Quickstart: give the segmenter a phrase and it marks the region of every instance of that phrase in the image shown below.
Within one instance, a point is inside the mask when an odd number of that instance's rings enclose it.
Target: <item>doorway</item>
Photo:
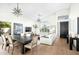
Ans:
[[[66,22],[60,22],[60,38],[67,38],[67,37],[69,30],[69,26],[68,28],[69,22],[68,21]]]

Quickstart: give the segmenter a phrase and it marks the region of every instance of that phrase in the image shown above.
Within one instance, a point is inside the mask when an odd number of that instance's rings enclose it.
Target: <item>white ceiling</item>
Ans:
[[[36,21],[36,18],[37,20],[39,13],[41,18],[42,18],[51,14],[59,10],[65,9],[69,8],[70,4],[66,3],[28,3],[26,4],[18,4],[22,7],[23,11],[23,15],[26,17],[27,17],[31,19],[35,19]]]
[[[19,7],[23,10],[22,11],[23,16],[27,18],[36,20],[37,19],[39,14],[42,15],[40,17],[42,18],[51,14],[59,10],[62,11],[60,10],[69,8],[70,4],[66,3],[19,3]],[[11,9],[16,7],[16,3],[9,3],[11,4],[7,3],[3,3],[5,4],[0,4],[0,8],[6,8],[7,5],[8,9],[12,11]]]

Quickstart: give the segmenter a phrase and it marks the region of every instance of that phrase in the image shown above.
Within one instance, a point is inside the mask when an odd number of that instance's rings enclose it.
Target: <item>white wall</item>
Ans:
[[[71,5],[70,14],[70,18],[69,16],[70,20],[70,31],[71,31],[77,34],[77,17],[79,17],[79,7],[78,9],[79,4],[75,3],[77,4],[73,4]]]
[[[47,16],[43,19],[41,20],[46,21],[48,22],[48,24],[52,25],[56,25],[56,14],[52,14]]]
[[[70,10],[70,16],[69,14],[70,18],[69,16],[70,20],[70,32],[75,32],[73,33],[77,34],[77,17],[79,17],[79,7],[78,9],[79,5],[78,3],[74,3],[76,4],[72,4]],[[76,47],[76,43],[74,41],[74,43]]]

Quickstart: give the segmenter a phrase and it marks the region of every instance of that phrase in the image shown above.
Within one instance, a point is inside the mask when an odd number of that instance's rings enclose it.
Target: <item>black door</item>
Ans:
[[[79,34],[79,16],[77,19],[77,34]]]
[[[60,37],[63,38],[67,38],[68,32],[68,22],[60,22]]]
[[[79,16],[77,19],[77,34],[79,34]],[[77,39],[76,48],[78,52],[79,50],[79,39]]]

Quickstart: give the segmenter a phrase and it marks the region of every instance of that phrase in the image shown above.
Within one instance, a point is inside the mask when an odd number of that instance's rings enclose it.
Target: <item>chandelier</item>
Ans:
[[[13,12],[12,13],[17,16],[18,16],[22,15],[22,10],[19,8],[19,4],[17,2],[17,7],[13,9]]]
[[[41,22],[40,17],[42,15],[38,14],[38,17],[37,22]]]

